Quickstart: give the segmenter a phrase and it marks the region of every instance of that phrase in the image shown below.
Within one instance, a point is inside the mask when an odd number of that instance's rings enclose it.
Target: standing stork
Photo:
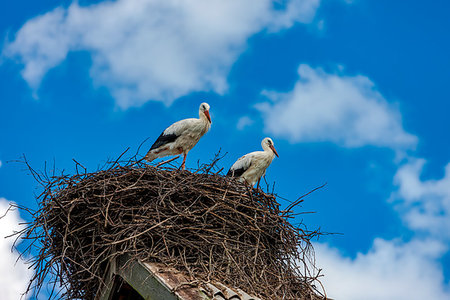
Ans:
[[[184,171],[185,167],[185,163],[187,154],[197,143],[200,139],[210,128],[211,124],[211,120],[209,112],[210,106],[206,103],[202,103],[199,108],[199,119],[192,118],[181,120],[173,124],[166,129],[161,134],[151,147],[145,157],[146,160],[150,162],[157,158],[166,156],[184,154],[183,162],[181,166]]]
[[[227,174],[227,176],[235,177],[239,178],[239,181],[244,182],[252,186],[257,182],[259,183],[260,178],[265,175],[266,169],[271,163],[275,155],[278,157],[278,154],[274,147],[274,144],[271,138],[266,137],[262,140],[261,145],[264,151],[257,151],[249,153],[239,158],[231,167]]]

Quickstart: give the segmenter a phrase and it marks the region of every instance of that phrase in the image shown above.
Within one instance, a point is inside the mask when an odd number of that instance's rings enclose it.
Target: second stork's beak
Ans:
[[[204,113],[210,123],[212,123],[211,120],[211,118],[208,110],[205,110]]]
[[[279,156],[273,145],[269,145],[269,146],[276,156],[279,157]]]

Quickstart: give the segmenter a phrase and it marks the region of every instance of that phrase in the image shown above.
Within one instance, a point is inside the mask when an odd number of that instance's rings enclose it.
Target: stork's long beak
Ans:
[[[273,145],[269,145],[269,146],[276,156],[279,157],[279,156]]]
[[[211,120],[211,118],[208,110],[205,110],[204,113],[210,123],[212,123]]]

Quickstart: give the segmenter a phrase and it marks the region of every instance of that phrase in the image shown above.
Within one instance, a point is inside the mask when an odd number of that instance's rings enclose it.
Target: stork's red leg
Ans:
[[[183,161],[181,166],[182,170],[185,170],[185,164],[187,153],[184,153],[184,156]]]

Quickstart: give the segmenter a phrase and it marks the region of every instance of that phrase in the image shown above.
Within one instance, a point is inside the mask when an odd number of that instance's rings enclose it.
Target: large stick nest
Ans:
[[[301,202],[301,198],[282,212],[273,193],[266,193],[259,189],[250,188],[234,180],[214,173],[216,159],[209,165],[204,165],[194,172],[182,171],[172,167],[158,168],[130,160],[125,163],[113,162],[95,173],[81,172],[77,169],[76,175],[44,176],[33,173],[44,186],[44,191],[38,198],[39,210],[32,212],[34,219],[19,237],[31,240],[28,250],[38,246],[38,253],[30,261],[36,273],[28,288],[36,294],[50,282],[61,284],[63,289],[53,286],[50,290],[60,290],[60,297],[71,299],[93,299],[101,286],[108,262],[123,253],[144,261],[160,262],[184,272],[201,283],[214,280],[266,299],[321,299],[315,287],[318,275],[313,264],[314,259],[310,240],[318,235],[319,231],[308,231],[303,224],[294,225],[288,221],[293,215],[292,207]]]

